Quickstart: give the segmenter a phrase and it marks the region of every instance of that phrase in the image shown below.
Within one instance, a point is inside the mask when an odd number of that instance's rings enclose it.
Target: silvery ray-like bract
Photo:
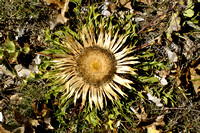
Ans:
[[[70,35],[66,36],[66,41],[61,45],[71,51],[71,53],[61,54],[63,55],[58,56],[53,60],[54,64],[54,70],[58,72],[54,75],[56,83],[64,86],[60,89],[63,93],[61,100],[61,104],[64,104],[69,98],[74,97],[75,105],[78,99],[82,99],[81,107],[85,106],[85,102],[89,102],[89,105],[92,110],[93,105],[99,109],[101,109],[107,105],[107,98],[113,102],[119,98],[119,94],[122,96],[128,96],[121,90],[122,86],[132,90],[131,84],[134,82],[119,75],[124,75],[128,74],[135,75],[135,69],[130,66],[139,62],[135,60],[137,58],[129,55],[133,50],[127,46],[123,46],[128,36],[126,35],[119,35],[118,32],[113,33],[112,29],[105,31],[104,27],[100,25],[100,30],[98,35],[95,34],[93,26],[84,25],[80,33],[80,39],[79,41],[75,39]]]

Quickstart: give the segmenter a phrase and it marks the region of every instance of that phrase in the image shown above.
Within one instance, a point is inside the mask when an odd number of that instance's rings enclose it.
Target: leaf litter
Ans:
[[[196,116],[193,112],[198,112],[200,107],[199,100],[199,84],[200,79],[199,74],[199,51],[200,47],[199,36],[198,16],[199,12],[196,11],[197,2],[193,0],[172,3],[164,1],[160,2],[153,0],[146,0],[128,1],[120,0],[116,2],[105,1],[102,15],[106,18],[110,16],[114,16],[117,12],[121,18],[128,13],[123,10],[119,13],[118,10],[122,7],[128,9],[129,12],[136,14],[132,20],[137,24],[138,38],[140,39],[141,45],[140,50],[149,50],[153,51],[157,48],[161,61],[167,62],[168,68],[167,70],[157,70],[151,75],[154,82],[145,82],[151,91],[147,95],[146,102],[155,103],[149,107],[149,105],[143,106],[145,101],[143,98],[140,103],[140,104],[135,107],[129,107],[132,112],[130,118],[135,115],[138,121],[134,123],[137,131],[158,132],[167,131],[163,127],[168,126],[169,130],[174,131],[182,131],[187,126],[187,131],[200,131],[193,122],[191,125],[178,125],[180,118],[186,119],[184,115],[185,110],[191,113],[186,116],[190,119],[191,117]],[[9,62],[15,69],[16,73],[7,66],[9,65],[0,65],[1,84],[0,105],[1,103],[0,113],[6,118],[5,122],[12,118],[12,116],[8,117],[8,114],[5,110],[6,105],[4,96],[8,97],[5,91],[14,85],[17,86],[21,86],[21,84],[17,84],[13,79],[20,78],[26,80],[33,81],[31,73],[35,73],[36,78],[42,67],[38,64],[42,62],[39,55],[35,56],[26,68],[23,64],[17,64],[17,54],[10,56]],[[18,129],[24,132],[27,128],[31,131],[37,131],[41,127],[46,130],[53,130],[57,127],[52,122],[53,117],[52,112],[52,107],[40,100],[31,102],[32,107],[31,108],[35,117],[26,116],[15,110],[13,111],[15,115],[14,121],[19,125]],[[55,0],[44,0],[48,7],[52,7],[56,12],[55,18],[48,22],[51,30],[59,29],[59,24],[63,25],[67,25],[74,16],[68,19],[65,15],[68,11],[69,2],[73,2],[67,0],[63,1]],[[113,114],[109,116],[109,120],[104,122],[108,125],[106,129],[118,132],[123,126],[128,129],[127,122],[125,125],[122,117],[115,120]],[[95,111],[87,114],[86,120],[94,127],[97,127],[101,121]],[[7,41],[6,43],[4,54],[0,59],[6,59],[5,55],[8,51],[9,54],[15,53],[19,48],[15,46],[15,42]],[[13,104],[19,104],[15,101],[23,102],[23,100],[20,93],[12,93],[9,97]],[[174,105],[165,104],[166,97],[173,100],[177,96],[180,101],[176,101]],[[0,132],[11,132],[5,129],[0,122]],[[176,91],[173,95],[167,91],[171,87]],[[153,110],[157,109],[162,111],[153,115]],[[37,42],[43,50],[43,42]],[[157,82],[159,85],[156,89],[152,89]],[[1,31],[3,33],[0,38],[6,38],[4,33]],[[0,53],[3,47],[0,44]],[[73,118],[71,118],[71,123],[74,123]],[[172,121],[176,124],[172,124],[168,121]],[[68,131],[76,127],[72,126]],[[42,83],[43,81],[40,80],[36,82]],[[164,110],[168,110],[168,112],[163,113]],[[25,33],[20,37],[24,37]],[[156,77],[158,80],[154,81]],[[155,19],[155,13],[157,17]],[[189,26],[191,28],[187,30]],[[198,121],[200,119],[196,117]],[[85,7],[84,3],[82,6]],[[4,110],[1,109],[3,106]],[[119,114],[115,116],[120,116]]]

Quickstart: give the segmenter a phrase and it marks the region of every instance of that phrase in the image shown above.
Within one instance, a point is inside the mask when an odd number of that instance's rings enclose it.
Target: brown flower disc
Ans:
[[[88,83],[93,85],[98,86],[102,84],[111,80],[116,70],[116,63],[115,58],[113,54],[107,50],[96,46],[92,46],[94,47],[88,47],[83,50],[77,57],[76,62],[77,60],[77,72],[78,72],[80,77],[82,77],[84,81]]]

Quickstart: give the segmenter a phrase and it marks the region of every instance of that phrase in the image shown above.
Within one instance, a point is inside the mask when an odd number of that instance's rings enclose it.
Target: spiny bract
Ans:
[[[64,104],[70,97],[74,96],[74,103],[76,104],[77,99],[82,98],[81,106],[83,107],[87,99],[92,110],[93,103],[99,109],[101,109],[108,104],[106,98],[110,99],[113,102],[120,97],[117,95],[127,96],[121,89],[121,85],[129,89],[133,88],[129,85],[134,83],[130,80],[123,78],[118,75],[125,74],[130,74],[135,75],[134,69],[128,65],[139,63],[135,61],[136,57],[128,56],[132,51],[133,53],[132,48],[127,47],[122,47],[126,40],[128,36],[126,35],[118,35],[118,32],[114,33],[114,36],[112,36],[113,32],[111,28],[106,32],[102,25],[100,27],[99,35],[96,37],[93,26],[85,25],[80,32],[80,36],[81,40],[80,42],[73,38],[72,36],[68,35],[65,42],[61,45],[71,51],[71,53],[67,53],[59,56],[53,60],[54,64],[54,69],[58,72],[53,76],[56,77],[56,83],[63,85],[62,90],[63,94],[62,97],[61,104]]]

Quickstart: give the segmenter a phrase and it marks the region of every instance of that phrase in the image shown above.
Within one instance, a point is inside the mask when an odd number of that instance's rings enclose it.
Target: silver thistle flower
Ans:
[[[65,43],[62,44],[62,46],[67,48],[72,52],[69,54],[65,54],[60,56],[52,61],[55,62],[54,69],[60,71],[54,75],[56,78],[58,84],[63,84],[62,90],[64,94],[62,96],[64,100],[60,102],[62,104],[71,97],[74,96],[74,103],[76,104],[77,99],[82,98],[81,106],[84,107],[86,100],[89,100],[89,104],[92,109],[93,103],[98,109],[102,109],[103,107],[107,105],[107,98],[113,102],[119,98],[118,93],[122,96],[127,96],[121,89],[120,85],[121,85],[129,89],[133,88],[129,85],[134,83],[130,80],[120,77],[119,74],[130,74],[135,75],[134,69],[128,65],[139,63],[135,61],[136,57],[128,56],[127,55],[134,51],[127,46],[123,49],[122,46],[125,42],[127,38],[127,35],[118,35],[117,31],[112,38],[112,31],[111,29],[105,32],[103,26],[100,27],[100,32],[96,40],[94,29],[90,26],[85,26],[80,33],[81,43],[76,40],[71,36],[67,36]]]

